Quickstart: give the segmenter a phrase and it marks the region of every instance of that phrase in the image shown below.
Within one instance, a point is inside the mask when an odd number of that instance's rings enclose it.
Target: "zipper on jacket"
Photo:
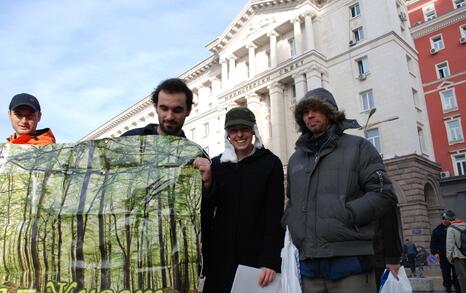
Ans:
[[[381,171],[376,171],[376,175],[377,174],[379,178],[380,188],[380,192],[383,192],[383,183],[384,185],[383,179],[383,175]]]
[[[311,189],[311,185],[310,181],[311,181],[312,174],[317,167],[317,165],[320,159],[320,155],[323,148],[327,146],[330,141],[332,137],[333,136],[329,136],[328,138],[320,148],[319,151],[315,153],[314,166],[312,173],[309,176],[308,186],[309,185],[308,189]],[[317,195],[317,193],[315,197],[316,202],[314,206],[314,239],[315,241],[313,247],[317,248],[318,239],[317,238],[317,198],[316,200]],[[309,197],[307,197],[306,204],[306,208],[307,210]],[[306,214],[305,223],[307,223],[307,212]]]

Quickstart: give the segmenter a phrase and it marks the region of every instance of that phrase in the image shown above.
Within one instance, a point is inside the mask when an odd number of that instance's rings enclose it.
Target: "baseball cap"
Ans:
[[[32,108],[35,112],[40,112],[41,108],[39,102],[36,97],[26,93],[22,93],[14,96],[11,101],[9,106],[9,110],[12,110],[20,106],[28,106]]]
[[[456,215],[453,211],[449,210],[447,210],[441,214],[442,218],[442,219],[450,221],[454,221],[456,219]]]

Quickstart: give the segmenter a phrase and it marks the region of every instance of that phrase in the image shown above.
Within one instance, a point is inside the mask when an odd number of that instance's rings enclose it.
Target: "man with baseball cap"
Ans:
[[[22,93],[14,96],[11,101],[9,107],[8,115],[12,125],[14,132],[7,140],[8,143],[17,144],[22,144],[43,145],[52,144],[56,142],[52,131],[48,128],[37,130],[37,125],[41,118],[41,108],[39,102],[36,97],[26,93]]]
[[[456,274],[455,267],[451,265],[447,258],[446,253],[446,244],[447,232],[448,228],[453,220],[455,220],[456,216],[454,212],[450,210],[445,210],[441,215],[441,223],[432,231],[430,246],[431,254],[436,256],[439,261],[442,274],[443,281],[443,285],[447,292],[452,292],[452,287],[456,287],[455,288],[457,292],[459,286],[458,286],[455,281],[457,279]]]

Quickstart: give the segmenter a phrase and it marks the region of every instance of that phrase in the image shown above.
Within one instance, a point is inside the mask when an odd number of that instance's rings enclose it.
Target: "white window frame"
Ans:
[[[366,112],[371,110],[371,109],[375,108],[374,98],[372,89],[370,89],[359,93],[359,98],[362,111],[362,112]]]
[[[466,1],[464,0],[452,0],[453,4],[453,7],[456,9],[458,9],[466,5]]]
[[[451,74],[449,67],[448,61],[444,61],[435,65],[437,77],[439,79],[446,78],[450,76]],[[440,71],[444,72],[444,76],[443,77],[440,75]],[[440,67],[441,65],[445,65],[443,64],[447,65],[444,67]],[[445,73],[446,71],[446,75]]]
[[[460,27],[459,25],[460,35],[461,37],[465,37],[466,39],[466,25],[461,25]]]
[[[438,51],[443,50],[445,47],[442,34],[438,34],[440,35],[436,35],[430,38],[430,42],[431,46],[432,49],[436,49]],[[433,39],[438,39],[437,41]]]
[[[361,58],[356,60],[358,71],[359,75],[366,75],[369,73],[369,69],[368,60],[367,56]]]
[[[466,154],[464,153],[459,153],[461,154],[456,154],[451,156],[454,170],[456,176],[461,176],[466,175]],[[458,165],[460,165],[461,169],[460,170]]]
[[[356,42],[360,41],[364,39],[364,31],[362,26],[360,26],[355,29],[352,30],[353,38],[354,41]]]
[[[197,129],[193,128],[191,130],[190,128],[191,136],[191,140],[195,141],[193,140],[195,140],[196,130]]]
[[[353,18],[359,17],[361,14],[361,8],[359,2],[356,2],[356,3],[352,5],[349,7],[350,13],[350,17]]]
[[[432,2],[431,4],[424,6],[422,9],[424,17],[424,20],[427,21],[431,20],[436,18],[437,16],[434,4]],[[433,13],[433,14],[430,13],[434,12]]]
[[[209,134],[209,122],[207,122],[203,124],[204,133],[203,137],[207,137]]]
[[[413,102],[416,108],[419,109],[420,109],[420,105],[419,94],[417,90],[413,88],[412,87],[412,92]]]
[[[443,112],[448,112],[453,111],[458,109],[458,105],[455,90],[455,88],[450,88],[439,92],[441,93],[440,94]],[[451,92],[451,98],[446,98],[445,94],[449,92]]]
[[[374,128],[366,130],[365,136],[368,141],[374,146],[379,153],[382,153],[381,144],[380,132],[378,128]],[[377,134],[378,135],[370,136],[369,135],[370,133],[374,133],[375,131]]]
[[[450,119],[445,121],[445,125],[449,144],[453,144],[462,142],[464,139],[461,123],[461,119],[459,118],[453,118],[455,119]],[[458,127],[452,128],[450,128],[451,123],[452,123],[454,122],[458,123]]]

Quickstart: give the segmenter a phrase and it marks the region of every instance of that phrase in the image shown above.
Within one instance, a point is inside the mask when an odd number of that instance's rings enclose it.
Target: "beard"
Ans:
[[[164,134],[169,135],[176,136],[180,134],[182,129],[182,125],[176,123],[172,123],[168,124],[168,123],[163,122],[158,125]]]

